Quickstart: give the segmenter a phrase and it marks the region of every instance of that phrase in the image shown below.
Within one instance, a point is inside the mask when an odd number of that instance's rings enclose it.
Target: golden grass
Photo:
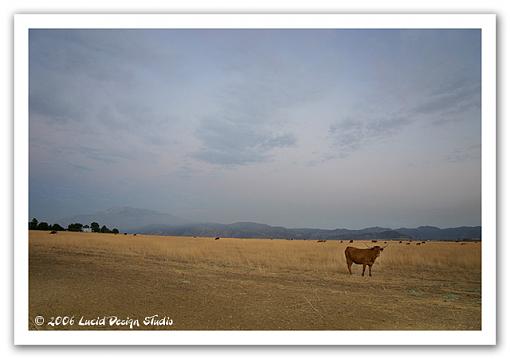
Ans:
[[[46,232],[34,232],[30,235],[35,239],[44,237],[47,245],[83,251],[89,250],[110,252],[143,258],[149,256],[157,256],[164,260],[173,260],[198,263],[204,263],[255,268],[262,270],[298,270],[324,272],[337,272],[345,267],[344,249],[348,246],[363,248],[378,245],[385,245],[384,242],[356,241],[352,243],[333,241],[321,243],[311,240],[280,240],[224,238],[217,240],[207,237],[176,237],[141,235],[102,235],[91,233],[61,233],[48,237]],[[481,265],[481,243],[467,243],[463,245],[453,242],[430,242],[417,246],[413,243],[409,245],[395,241],[388,241],[388,246],[381,254],[376,263],[380,270],[396,270],[417,267],[432,269],[479,269]]]
[[[94,316],[107,312],[130,314],[176,312],[181,325],[176,329],[479,329],[481,324],[480,308],[481,298],[481,243],[428,242],[419,246],[391,241],[373,266],[373,277],[361,277],[361,266],[353,266],[353,275],[349,277],[345,262],[344,251],[347,246],[362,248],[375,245],[369,241],[319,243],[315,241],[223,238],[219,240],[205,238],[59,232],[55,235],[34,230],[30,234],[30,315],[73,313]]]

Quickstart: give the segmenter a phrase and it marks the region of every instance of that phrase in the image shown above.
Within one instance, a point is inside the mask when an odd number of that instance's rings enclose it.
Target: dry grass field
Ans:
[[[34,318],[40,314],[47,320],[53,316],[70,316],[92,318],[115,315],[121,318],[141,318],[156,314],[173,318],[172,327],[146,326],[134,329],[209,330],[481,330],[481,243],[428,242],[420,245],[391,242],[374,264],[372,277],[361,277],[361,266],[353,264],[353,276],[348,275],[344,254],[347,245],[365,248],[364,242],[330,241],[324,243],[298,240],[226,239],[110,234],[60,232],[54,235],[40,231],[31,231],[29,241],[29,328],[34,330],[51,329],[116,329],[115,327],[39,326],[34,324]]]

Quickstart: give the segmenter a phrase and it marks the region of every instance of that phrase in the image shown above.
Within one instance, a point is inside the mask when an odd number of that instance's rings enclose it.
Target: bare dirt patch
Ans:
[[[384,330],[481,330],[481,281],[480,244],[429,242],[420,246],[390,243],[373,266],[373,277],[361,277],[361,266],[353,266],[353,276],[348,274],[343,253],[347,245],[363,248],[363,242],[348,243],[251,239],[226,239],[129,235],[60,232],[56,235],[32,230],[29,245],[29,328],[34,330],[53,329],[34,324],[34,317],[70,316],[92,318],[114,315],[121,317],[141,318],[155,314],[172,317],[172,327],[146,326],[138,329],[205,330]],[[60,327],[56,329],[117,329],[110,327]]]

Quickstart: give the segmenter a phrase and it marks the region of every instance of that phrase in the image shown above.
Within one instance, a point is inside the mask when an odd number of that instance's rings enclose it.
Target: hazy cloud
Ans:
[[[357,117],[351,116],[331,124],[329,128],[329,135],[333,138],[338,157],[344,157],[361,148],[366,144],[385,139],[397,133],[414,122],[421,122],[439,125],[454,121],[460,121],[465,120],[465,114],[471,112],[479,113],[481,106],[480,100],[481,94],[481,86],[479,82],[471,82],[465,79],[455,79],[440,86],[426,95],[417,97],[415,101],[417,104],[413,106],[398,104],[395,109],[396,113],[386,117],[372,115],[365,112],[360,112]],[[335,158],[334,154],[329,158]]]
[[[481,156],[481,145],[475,144],[453,150],[450,154],[446,157],[449,162],[455,163],[472,160],[480,160]]]
[[[289,226],[357,227],[367,225],[402,226],[416,223],[438,225],[479,224],[479,207],[465,208],[467,203],[480,203],[480,97],[480,32],[476,30],[152,30],[34,30],[29,31],[30,81],[29,91],[30,137],[30,214],[40,216],[89,212],[115,206],[144,207],[196,220],[227,222],[249,220]]]
[[[357,150],[365,144],[385,138],[398,132],[401,128],[410,123],[410,119],[402,116],[387,117],[363,118],[358,119],[350,118],[342,120],[331,125],[329,129],[329,134],[333,140],[340,157],[344,157]]]
[[[447,84],[428,96],[418,105],[410,110],[413,112],[426,115],[449,114],[460,113],[472,109],[480,109],[481,103],[481,87],[480,83],[469,83],[465,81],[454,81],[454,82]]]
[[[291,146],[296,143],[295,137],[291,134],[273,134],[269,129],[259,128],[256,122],[238,121],[231,119],[224,118],[222,119],[206,119],[197,130],[197,136],[201,141],[204,147],[193,155],[196,158],[213,164],[229,166],[244,165],[269,159],[270,151],[276,148]]]

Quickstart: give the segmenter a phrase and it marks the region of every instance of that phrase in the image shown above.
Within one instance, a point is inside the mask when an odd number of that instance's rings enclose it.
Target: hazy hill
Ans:
[[[481,239],[481,227],[463,227],[442,229],[435,227],[401,228],[395,230],[379,227],[372,227],[359,230],[339,229],[330,230],[311,228],[288,228],[250,222],[237,222],[230,224],[206,223],[199,223],[173,226],[153,225],[137,228],[136,232],[140,233],[181,236],[195,236],[257,238],[316,239],[391,239],[448,240],[465,239],[463,238]]]
[[[111,229],[113,228],[117,228],[121,231],[127,231],[144,226],[155,224],[161,224],[167,226],[182,225],[189,222],[184,219],[171,215],[151,210],[128,207],[115,207],[103,211],[99,211],[91,214],[84,214],[63,218],[55,222],[65,227],[71,223],[76,223],[89,224],[94,221],[99,223],[101,226],[105,225]]]
[[[430,240],[439,239],[448,239],[481,238],[481,226],[469,227],[467,226],[452,228],[441,229],[437,227],[429,226],[421,226],[417,228],[400,228],[395,230],[399,232],[410,236],[416,239],[432,239]]]
[[[116,207],[94,213],[63,218],[55,222],[67,227],[68,223],[76,223],[89,224],[94,221],[112,228],[117,228],[122,232],[183,236],[196,236],[254,238],[317,239],[399,239],[436,240],[481,239],[481,227],[462,227],[441,229],[437,227],[423,226],[416,228],[402,228],[394,229],[383,227],[372,227],[356,230],[342,228],[334,229],[306,228],[289,228],[252,222],[238,222],[230,224],[210,223],[196,223],[171,215],[151,210],[128,207]]]

